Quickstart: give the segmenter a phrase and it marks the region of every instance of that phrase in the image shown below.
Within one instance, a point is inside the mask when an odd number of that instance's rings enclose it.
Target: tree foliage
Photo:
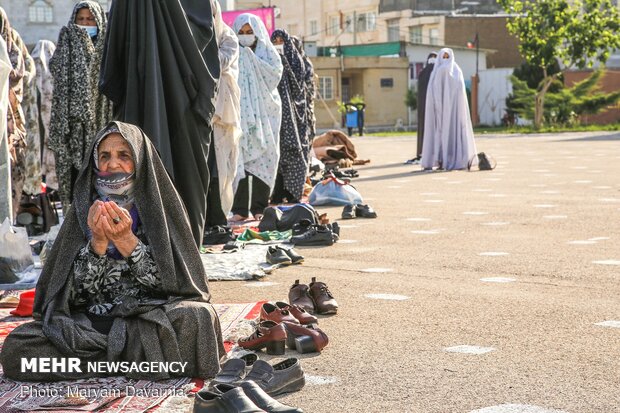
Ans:
[[[405,98],[405,102],[406,106],[412,110],[416,110],[418,105],[417,92],[416,88],[411,88],[407,90]]]
[[[545,96],[549,89],[559,76],[558,73],[550,74],[553,66],[560,62],[566,69],[591,67],[595,61],[605,63],[613,50],[620,49],[620,16],[616,7],[612,5],[611,0],[576,0],[571,4],[566,0],[498,0],[506,12],[513,16],[507,23],[508,31],[519,39],[519,52],[531,66],[539,68],[543,73],[543,78],[536,88],[534,107],[534,120],[537,127],[541,127],[544,116]]]

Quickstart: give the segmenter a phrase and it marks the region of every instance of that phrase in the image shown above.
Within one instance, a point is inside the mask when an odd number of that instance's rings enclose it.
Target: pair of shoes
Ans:
[[[303,220],[293,226],[293,236],[290,240],[291,243],[302,246],[330,246],[339,240],[340,228],[337,223],[327,224],[313,224],[307,220]]]
[[[417,158],[410,159],[405,162],[405,164],[410,165],[419,165],[421,161],[421,158],[419,157],[415,157]]]
[[[304,308],[294,304],[293,305],[282,302],[276,302],[275,305],[268,303],[263,304],[260,313],[260,321],[272,321],[278,323],[285,321],[303,325],[314,324],[318,323],[318,319],[314,316],[308,313]]]
[[[242,380],[246,375],[254,363],[258,360],[258,356],[253,353],[248,353],[239,358],[232,358],[226,361],[222,366],[220,370],[215,377],[210,383],[211,387],[217,384],[233,384]]]
[[[292,306],[296,306],[305,309],[308,313],[329,314],[336,314],[339,306],[325,283],[316,281],[316,277],[312,277],[311,285],[300,284],[298,279],[291,287],[288,294],[289,300]]]
[[[271,264],[275,265],[276,264],[284,265],[299,264],[303,263],[304,257],[298,254],[291,248],[286,248],[279,246],[270,246],[266,254],[266,261]]]
[[[227,384],[217,384],[208,390],[202,390],[196,394],[193,409],[193,413],[253,413],[266,412],[289,413],[304,413],[301,409],[285,405],[272,398],[256,383],[252,381],[243,381],[238,386]]]
[[[231,241],[235,241],[236,237],[233,233],[231,228],[226,226],[216,225],[205,230],[203,237],[203,245],[215,245],[226,244]]]
[[[343,209],[343,211],[341,215],[342,219],[352,219],[356,217],[367,218],[377,218],[377,214],[372,207],[366,204],[358,204],[356,205],[346,205]]]

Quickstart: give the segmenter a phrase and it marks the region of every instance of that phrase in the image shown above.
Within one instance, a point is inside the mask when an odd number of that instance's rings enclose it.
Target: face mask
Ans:
[[[284,45],[282,44],[278,45],[274,45],[275,49],[279,52],[277,53],[284,54]]]
[[[435,64],[437,59],[435,58],[429,58],[428,60],[428,64]]]
[[[256,40],[256,36],[252,34],[253,35],[238,35],[240,45],[246,47],[250,47],[254,44]]]
[[[98,27],[96,26],[86,26],[78,25],[78,27],[79,27],[86,31],[91,38],[96,36],[98,33]]]

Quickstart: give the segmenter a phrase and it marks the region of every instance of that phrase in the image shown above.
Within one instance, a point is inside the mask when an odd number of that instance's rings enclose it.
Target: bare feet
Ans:
[[[247,216],[243,216],[238,214],[236,214],[231,217],[230,221],[239,222],[239,221],[243,221],[247,220],[248,217]]]

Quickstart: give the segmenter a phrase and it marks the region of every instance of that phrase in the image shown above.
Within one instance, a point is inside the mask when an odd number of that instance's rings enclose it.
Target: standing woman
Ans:
[[[251,213],[257,219],[262,218],[263,209],[267,207],[270,193],[274,187],[280,154],[279,149],[279,138],[282,110],[281,100],[277,88],[282,76],[283,66],[279,55],[271,42],[266,28],[261,20],[253,14],[245,13],[238,16],[233,25],[233,29],[237,33],[241,47],[240,54],[239,86],[241,91],[241,127],[243,134],[241,138],[237,175],[236,179],[240,180],[236,193],[232,211],[234,215],[232,219],[236,221],[247,219]],[[249,177],[252,181],[251,200]]]
[[[55,51],[56,47],[53,42],[46,40],[39,40],[31,54],[35,62],[36,70],[37,74],[36,78],[37,102],[39,114],[39,131],[41,142],[41,172],[44,177],[47,187],[57,189],[58,185],[54,155],[48,146],[49,136],[49,130],[53,91],[53,79],[49,67],[49,63]]]
[[[17,38],[17,32],[12,29],[8,18],[4,9],[0,7],[0,35],[5,43],[11,66],[9,77],[7,124],[7,134],[11,182],[10,189],[12,197],[11,212],[15,216],[20,200],[25,178],[24,167],[25,163],[26,131],[24,121],[24,114],[21,106],[24,93],[23,79],[26,73],[24,57]],[[6,167],[0,163],[1,170],[8,170],[8,164]]]
[[[426,99],[429,81],[437,59],[437,53],[433,52],[428,55],[426,65],[418,75],[417,102],[418,111],[417,115],[418,119],[417,136],[417,148],[416,157],[406,162],[406,163],[415,165],[420,164],[422,154],[424,138],[424,127],[426,103]]]
[[[437,64],[432,72],[427,91],[423,153],[421,164],[424,169],[431,169],[436,165],[439,169],[452,170],[467,169],[469,161],[476,153],[476,146],[462,71],[455,61],[452,49],[445,48],[440,50],[437,60]]]
[[[99,93],[98,85],[99,75],[106,35],[107,19],[102,7],[96,1],[80,1],[74,8],[72,15],[67,25],[61,29],[55,53],[49,64],[54,81],[54,87],[50,127],[49,148],[55,152],[57,169],[59,180],[59,192],[65,212],[72,200],[73,187],[83,158],[92,136],[105,125],[112,115],[111,105],[105,96]]]
[[[301,199],[308,169],[308,157],[309,149],[305,76],[306,76],[305,66],[302,57],[293,43],[288,33],[281,29],[274,31],[271,37],[272,41],[281,52],[284,71],[278,89],[282,102],[282,125],[280,131],[280,160],[276,184],[272,199],[272,203],[297,203]]]
[[[231,211],[234,199],[234,185],[239,153],[239,141],[242,134],[240,123],[240,91],[238,83],[239,73],[239,43],[234,31],[224,23],[220,6],[218,0],[211,0],[214,13],[214,24],[219,50],[220,78],[213,119],[213,139],[209,153],[209,166],[212,173],[209,188],[206,228],[227,225],[227,215]]]

